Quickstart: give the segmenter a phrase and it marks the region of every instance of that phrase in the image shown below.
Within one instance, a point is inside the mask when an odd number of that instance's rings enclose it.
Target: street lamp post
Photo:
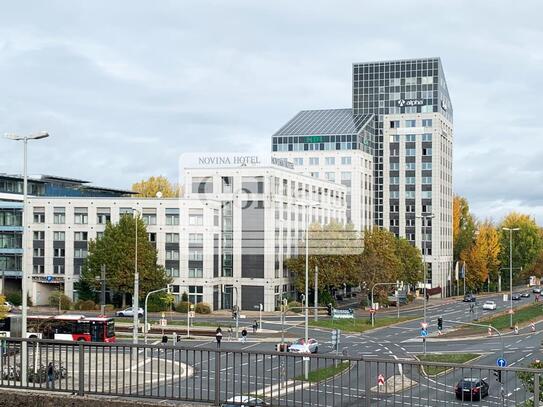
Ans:
[[[160,292],[164,291],[168,291],[169,294],[171,288],[169,283],[168,286],[163,288],[151,291],[146,295],[144,305],[144,343],[147,344],[148,326],[147,320],[148,322],[147,309],[148,299],[150,295]]]
[[[23,173],[23,207],[22,209],[23,215],[22,219],[23,233],[22,239],[23,243],[23,249],[21,269],[22,275],[21,287],[22,291],[21,330],[23,339],[27,337],[27,326],[28,304],[27,300],[28,292],[28,276],[26,264],[27,251],[25,247],[26,222],[27,218],[26,214],[28,189],[27,156],[27,145],[29,140],[37,140],[49,137],[48,132],[41,132],[39,133],[26,136],[20,136],[13,134],[6,134],[5,137],[12,140],[19,141],[23,141],[24,148]],[[24,340],[21,345],[21,380],[22,386],[27,386],[27,344]]]
[[[510,282],[510,312],[509,310],[510,316],[510,327],[512,330],[513,326],[513,303],[512,296],[513,292],[512,275],[512,269],[513,271],[512,262],[512,232],[520,230],[520,228],[509,228],[503,227],[502,229],[509,232],[510,241],[509,260]]]
[[[138,313],[139,309],[139,283],[138,260],[138,224],[140,212],[136,209],[133,210],[137,215],[135,219],[135,261],[134,265],[135,269],[134,274],[134,288],[132,309],[133,313],[133,343],[136,344],[138,343],[138,333],[139,317]]]
[[[426,223],[426,220],[434,217],[434,214],[429,214],[425,215],[416,216],[422,220],[421,233],[421,247],[423,255],[423,269],[424,277],[423,275],[424,291],[424,300],[423,305],[424,323],[426,323],[427,293],[427,275],[426,256],[426,252],[423,244],[424,242],[424,235]]]

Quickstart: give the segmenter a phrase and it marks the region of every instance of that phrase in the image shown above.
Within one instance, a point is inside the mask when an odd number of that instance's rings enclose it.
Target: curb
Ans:
[[[424,376],[428,378],[435,378],[448,374],[451,370],[455,370],[452,368],[445,369],[445,370],[434,375],[431,375],[427,374],[425,370],[423,365],[420,365],[420,368]],[[485,356],[486,356],[492,353],[480,353],[477,357],[463,363],[470,363],[474,361],[478,360]],[[422,363],[425,361],[421,361],[418,357],[418,355],[412,355],[416,358],[415,359]],[[441,353],[439,354],[443,354],[445,353]]]

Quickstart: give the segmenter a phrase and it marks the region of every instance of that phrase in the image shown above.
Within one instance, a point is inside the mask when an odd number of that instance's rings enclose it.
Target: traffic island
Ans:
[[[383,381],[379,383],[375,386],[371,388],[371,391],[375,393],[383,394],[383,393],[387,394],[400,392],[418,384],[417,382],[404,375],[394,375]]]
[[[335,320],[331,319],[323,319],[316,321],[309,321],[309,325],[312,327],[316,327],[328,329],[339,329],[345,332],[360,333],[377,328],[387,327],[419,318],[416,316],[401,316],[400,318],[394,317],[389,317],[379,316],[375,318],[374,325],[373,327],[369,318],[359,319],[339,319]]]
[[[443,354],[420,354],[415,357],[422,362],[431,362],[447,364],[450,363],[457,363],[461,364],[473,361],[481,357],[481,354],[469,353],[455,353]],[[423,375],[430,377],[434,377],[448,372],[451,368],[447,366],[421,365],[420,367]]]

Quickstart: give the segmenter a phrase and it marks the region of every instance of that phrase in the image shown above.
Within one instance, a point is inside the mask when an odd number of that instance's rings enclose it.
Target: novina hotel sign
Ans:
[[[204,168],[239,167],[258,167],[274,165],[290,169],[294,169],[293,163],[284,158],[271,157],[271,155],[259,154],[235,153],[191,153],[183,154],[180,158],[180,168]]]

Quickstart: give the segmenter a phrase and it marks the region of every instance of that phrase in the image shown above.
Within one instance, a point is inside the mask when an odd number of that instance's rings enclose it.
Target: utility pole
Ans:
[[[317,321],[318,319],[318,266],[315,266],[315,277],[314,288],[314,308],[315,306],[314,313],[314,320]]]
[[[512,263],[512,232],[520,230],[520,228],[507,228],[503,227],[502,229],[509,232],[510,241],[509,260],[510,282],[510,311],[509,309],[510,317],[510,327],[512,330],[513,326],[513,302],[512,297],[513,291],[512,270],[513,270]]]
[[[102,264],[101,269],[101,315],[105,315],[106,295],[106,266]]]
[[[138,261],[138,229],[139,213],[135,208],[134,210],[137,215],[135,221],[135,261],[134,265],[135,269],[134,276],[134,288],[132,309],[133,313],[133,343],[136,344],[138,343],[138,329],[139,317],[138,313],[139,307],[139,284]]]

